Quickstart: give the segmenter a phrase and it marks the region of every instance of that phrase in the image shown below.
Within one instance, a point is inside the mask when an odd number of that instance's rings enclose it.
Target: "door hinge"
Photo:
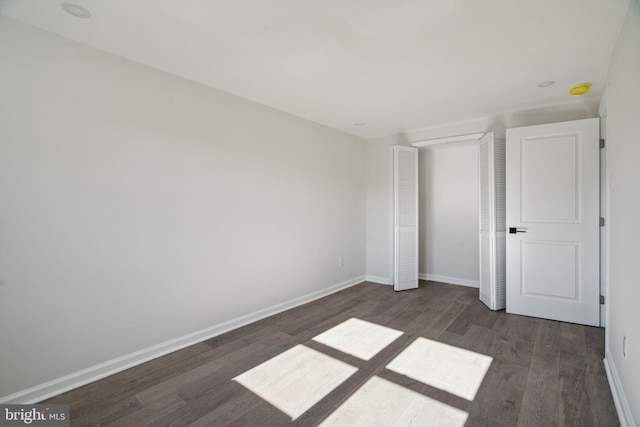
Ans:
[[[605,304],[605,297],[604,295],[600,295],[600,304]]]
[[[602,216],[600,219],[600,225],[601,227],[605,226],[605,220]]]
[[[605,139],[600,139],[599,142],[599,147],[602,148],[600,149],[605,148]]]

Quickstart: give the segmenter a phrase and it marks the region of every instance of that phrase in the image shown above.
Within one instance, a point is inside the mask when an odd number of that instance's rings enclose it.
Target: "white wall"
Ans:
[[[363,140],[120,58],[19,23],[0,16],[0,398],[77,371],[266,308],[347,282],[362,279],[365,271],[365,147]],[[344,256],[345,267],[338,267],[338,257]]]
[[[421,150],[419,154],[420,221],[419,234],[419,271],[422,276],[434,280],[475,286],[479,286],[479,206],[478,148],[476,144],[458,143],[435,149]]]
[[[403,143],[397,136],[391,136],[376,139],[368,140],[366,146],[366,268],[367,280],[385,284],[389,284],[390,252],[390,202],[390,161],[389,146]]]
[[[384,282],[389,280],[389,256],[390,250],[389,227],[390,192],[389,181],[389,161],[388,146],[396,144],[406,144],[422,140],[451,136],[492,131],[504,133],[506,128],[582,119],[597,117],[598,99],[587,102],[574,102],[526,111],[514,111],[471,121],[444,125],[426,129],[417,130],[413,132],[368,140],[366,146],[366,168],[367,184],[366,191],[367,227],[366,272],[369,279]]]
[[[638,309],[640,302],[640,291],[638,261],[640,257],[640,228],[637,223],[640,218],[640,193],[638,186],[640,175],[638,164],[640,157],[640,87],[638,80],[640,73],[640,6],[637,1],[632,1],[612,58],[606,91],[607,135],[607,169],[609,185],[608,198],[608,282],[607,357],[610,381],[614,382],[614,395],[619,394],[623,418],[627,417],[628,425],[640,425],[640,315]],[[622,355],[623,335],[627,336],[629,349],[627,360]]]

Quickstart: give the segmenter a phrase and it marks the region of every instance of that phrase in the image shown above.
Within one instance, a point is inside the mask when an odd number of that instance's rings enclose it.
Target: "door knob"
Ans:
[[[526,233],[526,229],[520,229],[516,227],[510,227],[509,229],[509,233],[511,234],[522,233]]]

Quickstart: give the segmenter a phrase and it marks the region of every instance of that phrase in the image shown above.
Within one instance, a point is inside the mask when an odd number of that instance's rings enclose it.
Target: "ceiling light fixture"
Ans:
[[[87,18],[91,17],[91,13],[83,7],[73,3],[65,2],[60,4],[63,10],[72,15],[79,18]]]
[[[363,122],[358,122],[353,125],[360,127],[365,126],[365,123]]]
[[[583,95],[589,92],[591,84],[587,83],[583,83],[570,89],[568,93],[575,96],[582,95]]]
[[[539,83],[538,86],[542,88],[551,86],[557,82],[554,81],[546,81]]]

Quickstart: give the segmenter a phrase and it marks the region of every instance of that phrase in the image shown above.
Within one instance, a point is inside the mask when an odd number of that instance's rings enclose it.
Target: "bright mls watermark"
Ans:
[[[0,427],[19,426],[23,426],[28,425],[32,426],[53,427],[69,427],[69,405],[55,404],[35,404],[31,405],[17,404],[0,404]]]

